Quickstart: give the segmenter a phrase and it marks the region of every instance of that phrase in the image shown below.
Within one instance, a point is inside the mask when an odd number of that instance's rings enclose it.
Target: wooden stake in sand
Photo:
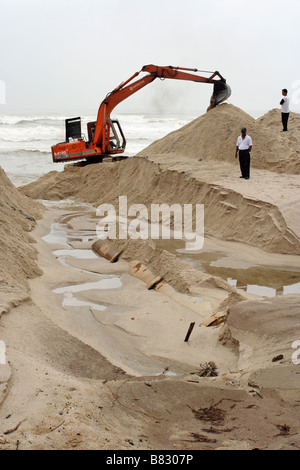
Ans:
[[[188,342],[190,336],[192,332],[195,325],[195,322],[191,322],[193,323],[190,323],[190,325],[184,341],[187,342]]]

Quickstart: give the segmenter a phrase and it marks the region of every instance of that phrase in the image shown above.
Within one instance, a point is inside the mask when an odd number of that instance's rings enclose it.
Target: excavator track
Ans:
[[[115,162],[123,160],[124,160],[131,157],[127,156],[122,156],[118,155],[116,156],[111,155],[107,156],[103,156],[88,159],[77,162],[70,163],[66,163],[68,166],[83,167],[91,164]]]

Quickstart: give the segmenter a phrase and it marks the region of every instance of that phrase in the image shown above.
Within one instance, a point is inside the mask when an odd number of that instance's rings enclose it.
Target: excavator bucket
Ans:
[[[215,82],[214,85],[213,93],[210,100],[210,105],[207,110],[207,111],[215,107],[220,104],[224,101],[229,98],[231,94],[231,90],[230,86],[225,83],[226,82],[220,80]]]

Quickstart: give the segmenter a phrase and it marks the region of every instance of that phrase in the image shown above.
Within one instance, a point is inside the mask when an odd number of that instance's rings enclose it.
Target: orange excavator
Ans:
[[[86,141],[82,135],[81,130],[81,118],[78,117],[65,120],[66,132],[66,140],[51,147],[53,162],[63,162],[79,160],[85,160],[86,163],[102,162],[104,158],[109,157],[113,160],[123,159],[128,157],[118,157],[124,152],[126,145],[126,140],[118,120],[110,118],[111,113],[116,106],[121,102],[158,78],[165,79],[175,79],[206,83],[214,85],[213,92],[210,100],[210,104],[207,110],[212,109],[227,99],[231,94],[231,89],[219,72],[204,72],[212,74],[207,78],[197,74],[200,70],[178,67],[168,66],[164,67],[153,65],[146,65],[138,72],[137,72],[107,95],[100,105],[96,121],[87,123],[87,130],[88,140]],[[142,72],[146,72],[148,74],[135,81],[132,81]]]

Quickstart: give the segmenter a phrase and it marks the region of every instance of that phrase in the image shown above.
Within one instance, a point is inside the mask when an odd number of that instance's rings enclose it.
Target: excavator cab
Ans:
[[[106,132],[108,147],[106,150],[108,154],[116,153],[120,153],[124,151],[126,146],[126,140],[123,132],[119,122],[117,119],[108,119],[106,127]],[[93,141],[97,121],[92,122],[87,123],[88,137],[89,142]]]

